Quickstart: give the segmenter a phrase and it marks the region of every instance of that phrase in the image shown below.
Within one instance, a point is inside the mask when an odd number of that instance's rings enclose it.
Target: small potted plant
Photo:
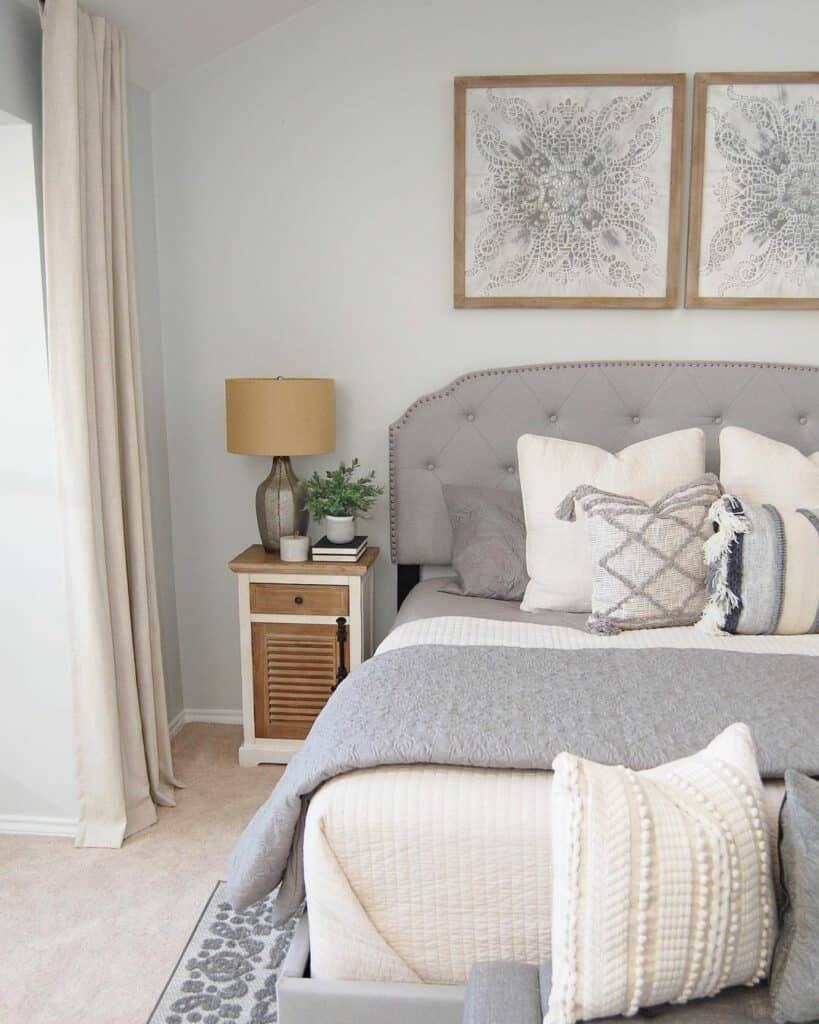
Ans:
[[[359,466],[359,460],[354,458],[349,466],[342,461],[337,468],[326,471],[322,477],[316,472],[304,482],[306,497],[305,507],[315,521],[325,520],[327,538],[332,543],[349,543],[355,536],[355,516],[366,516],[384,489],[375,483],[375,471],[356,476]]]

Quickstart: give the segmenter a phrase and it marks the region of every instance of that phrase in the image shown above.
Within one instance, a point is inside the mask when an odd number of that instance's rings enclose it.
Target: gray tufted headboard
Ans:
[[[819,367],[751,363],[619,362],[593,362],[536,365],[476,371],[460,377],[443,389],[418,398],[390,428],[390,512],[392,560],[406,567],[450,563],[451,531],[440,485],[449,483],[518,488],[516,438],[528,432],[590,443],[615,451],[644,438],[687,427],[701,426],[707,434],[709,469],[718,470],[718,436],[721,425],[741,425],[794,445],[807,453],[819,449]],[[418,573],[415,569],[403,577],[405,588]]]

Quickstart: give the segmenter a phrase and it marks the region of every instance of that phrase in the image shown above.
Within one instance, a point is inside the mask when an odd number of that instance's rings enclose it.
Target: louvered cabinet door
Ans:
[[[337,680],[341,654],[337,626],[320,624],[254,622],[251,627],[253,672],[255,733],[258,738],[303,739],[328,699]],[[349,666],[345,657],[345,670]]]

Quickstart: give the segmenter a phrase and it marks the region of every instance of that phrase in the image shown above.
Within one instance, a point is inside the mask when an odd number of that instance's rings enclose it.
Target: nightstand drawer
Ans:
[[[250,588],[250,613],[272,614],[334,616],[345,616],[349,614],[349,591],[347,586],[339,585],[321,585],[269,584],[251,583]]]

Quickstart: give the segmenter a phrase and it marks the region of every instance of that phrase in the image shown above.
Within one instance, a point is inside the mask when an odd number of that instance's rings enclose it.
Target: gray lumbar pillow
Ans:
[[[458,580],[441,588],[442,592],[466,596],[521,601],[528,581],[525,565],[525,523],[520,492],[480,487],[445,485],[443,491],[453,533],[452,564],[458,575]]]
[[[783,890],[785,894],[779,939],[774,954],[770,985],[770,992],[774,1019],[777,1023],[819,1021],[819,783],[798,772],[788,771],[785,776],[786,794],[780,821],[780,851]]]

